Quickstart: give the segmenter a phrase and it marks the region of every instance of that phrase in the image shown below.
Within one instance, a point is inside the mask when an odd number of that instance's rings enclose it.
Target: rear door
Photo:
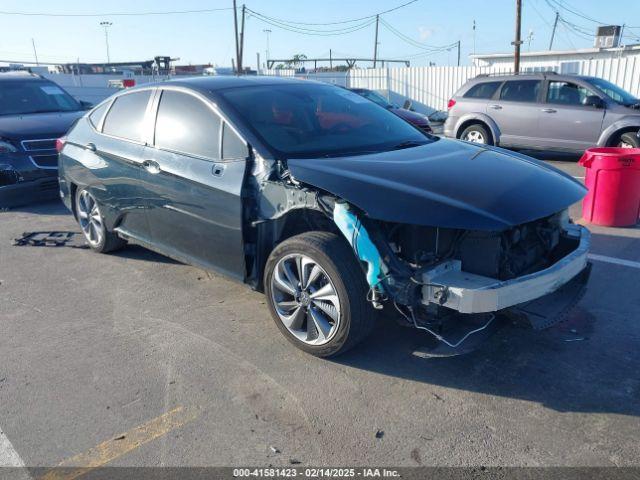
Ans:
[[[597,144],[605,114],[605,109],[582,104],[588,96],[596,95],[596,93],[583,86],[573,82],[554,80],[549,80],[546,87],[545,102],[541,107],[540,130],[544,142],[549,148],[576,151],[581,151]]]
[[[501,81],[483,81],[474,85],[462,96],[464,100],[462,102],[464,106],[463,111],[465,113],[475,113],[473,112],[485,113],[488,102],[492,99],[503,82]]]
[[[487,103],[487,113],[497,124],[501,133],[499,144],[505,146],[536,148],[539,144],[539,129],[540,99],[542,88],[542,81],[535,79],[526,79],[522,80],[509,80],[504,83],[496,97]]]
[[[109,106],[105,116],[91,116],[90,120],[98,132],[94,140],[86,144],[83,162],[93,177],[89,182],[92,192],[104,209],[104,216],[113,223],[116,229],[136,238],[147,241],[150,236],[145,210],[144,194],[141,190],[140,180],[142,159],[147,132],[153,89],[133,91],[117,97]]]
[[[242,230],[242,205],[241,192],[245,174],[247,147],[223,120],[209,100],[191,91],[174,88],[165,88],[160,93],[157,103],[154,142],[144,150],[145,187],[150,194],[148,216],[153,243],[168,254],[192,263],[219,270],[238,279],[244,278],[244,254]],[[235,136],[237,143],[234,158],[221,158],[223,135],[231,150],[231,135]]]

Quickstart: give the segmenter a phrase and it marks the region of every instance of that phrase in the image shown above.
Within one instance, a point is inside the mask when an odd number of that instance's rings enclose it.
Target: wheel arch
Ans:
[[[474,124],[480,124],[487,128],[495,145],[499,145],[500,135],[500,131],[498,126],[491,118],[484,114],[478,113],[471,113],[463,116],[459,119],[455,129],[455,138],[459,139],[463,131],[470,126]]]
[[[265,266],[270,255],[277,246],[286,240],[300,234],[315,231],[334,233],[342,238],[342,236],[334,223],[323,213],[319,210],[311,208],[300,208],[290,210],[278,218],[262,221],[256,225],[254,242],[255,250],[247,255],[247,281],[256,291],[264,292],[263,278]]]
[[[612,146],[613,142],[622,134],[632,132],[638,132],[640,129],[640,116],[635,117],[630,117],[624,118],[614,123],[608,127],[602,132],[598,141],[597,145],[601,147]]]

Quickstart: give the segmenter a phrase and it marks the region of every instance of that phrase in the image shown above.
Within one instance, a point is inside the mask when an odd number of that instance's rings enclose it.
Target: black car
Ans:
[[[44,198],[57,196],[58,192],[56,139],[62,136],[76,120],[82,116],[88,105],[78,101],[53,82],[38,75],[27,72],[11,72],[0,74],[0,207],[13,206]]]
[[[60,195],[78,221],[91,248],[98,252],[112,251],[131,241],[187,263],[219,271],[265,293],[276,325],[293,344],[317,356],[330,356],[343,352],[363,339],[374,326],[374,310],[388,305],[401,323],[428,332],[453,349],[487,326],[505,309],[525,307],[536,327],[549,325],[567,311],[582,291],[590,270],[587,261],[589,231],[569,221],[566,208],[584,196],[585,187],[566,174],[528,157],[494,148],[427,136],[383,108],[345,89],[315,82],[268,77],[204,77],[143,86],[121,92],[96,107],[70,130],[60,154]],[[462,340],[448,336],[448,328],[470,325]]]

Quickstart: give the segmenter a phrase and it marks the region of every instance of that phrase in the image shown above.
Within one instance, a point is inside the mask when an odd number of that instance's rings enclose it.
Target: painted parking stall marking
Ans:
[[[592,260],[608,263],[633,268],[640,269],[640,262],[623,259],[601,255],[595,254],[589,254],[588,258]]]

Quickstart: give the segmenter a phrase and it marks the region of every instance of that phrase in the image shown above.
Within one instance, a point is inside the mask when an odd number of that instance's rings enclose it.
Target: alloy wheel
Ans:
[[[310,345],[323,345],[329,342],[335,334],[340,324],[341,316],[340,301],[333,283],[324,269],[314,260],[308,256],[300,254],[290,254],[279,260],[274,269],[271,279],[271,293],[274,307],[279,318],[290,333],[303,342]]]
[[[104,230],[102,218],[97,203],[91,194],[84,189],[78,196],[77,205],[77,212],[80,226],[88,242],[94,247],[100,244],[104,235]]]
[[[618,145],[619,148],[629,148],[627,149],[635,148],[634,145],[633,145],[629,143],[624,141],[620,141],[620,142]]]
[[[483,134],[477,130],[473,130],[468,132],[465,136],[464,140],[468,141],[468,142],[485,144],[486,142]]]

